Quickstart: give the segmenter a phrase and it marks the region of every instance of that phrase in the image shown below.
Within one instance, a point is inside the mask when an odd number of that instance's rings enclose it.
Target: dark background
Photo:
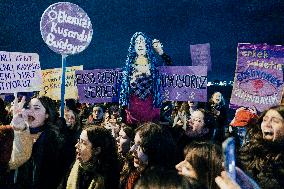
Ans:
[[[69,2],[75,3],[85,10],[92,22],[94,32],[92,41],[87,49],[80,54],[67,57],[67,66],[84,65],[84,69],[123,67],[127,56],[130,39],[135,32],[141,31],[159,39],[164,45],[164,49],[172,58],[175,65],[191,65],[191,61],[189,49],[190,44],[210,43],[213,69],[208,75],[208,81],[221,80],[233,80],[236,60],[236,48],[238,42],[284,44],[284,0],[253,0],[247,1],[239,0],[139,0],[70,0]],[[0,0],[0,17],[1,21],[0,34],[0,51],[39,53],[42,69],[61,67],[61,56],[51,51],[41,38],[40,27],[41,15],[48,6],[59,1],[45,0]]]

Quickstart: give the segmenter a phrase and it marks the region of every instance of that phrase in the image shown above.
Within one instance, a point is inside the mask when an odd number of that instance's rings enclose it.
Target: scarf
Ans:
[[[76,160],[72,168],[67,181],[66,189],[78,189],[79,187],[79,182],[80,167],[81,169],[80,164],[78,160]],[[88,188],[89,189],[104,189],[104,180],[102,176],[98,175],[97,176],[93,178]]]

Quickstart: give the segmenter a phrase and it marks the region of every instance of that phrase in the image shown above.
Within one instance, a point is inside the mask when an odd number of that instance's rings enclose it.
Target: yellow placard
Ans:
[[[60,68],[53,68],[55,69],[50,69],[42,70],[43,85],[42,89],[39,94],[42,96],[47,96],[55,100],[60,100],[61,96],[61,83],[62,69]],[[76,99],[78,98],[78,91],[76,83],[75,72],[77,70],[83,70],[83,65],[79,65],[81,66],[66,67],[65,84],[65,99],[71,98]]]

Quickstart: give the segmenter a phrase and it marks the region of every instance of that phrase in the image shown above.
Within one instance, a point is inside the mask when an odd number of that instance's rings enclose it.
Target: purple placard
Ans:
[[[52,50],[57,53],[67,55],[79,53],[83,51],[87,47],[91,41],[93,32],[92,25],[90,19],[83,9],[76,5],[68,2],[60,2],[50,5],[44,12],[41,18],[40,26],[42,38],[49,47]]]
[[[230,102],[230,106],[232,108],[241,106],[250,107],[255,106],[259,111],[263,111],[268,108],[274,105],[280,104],[282,97],[283,87],[283,72],[282,68],[284,61],[284,47],[280,45],[276,45],[256,44],[258,45],[250,44],[242,44],[238,44],[237,55],[238,57],[232,94]]]
[[[76,70],[75,72],[77,85],[78,89],[79,101],[82,103],[91,103],[114,102],[118,102],[119,96],[119,91],[120,83],[122,75],[122,70],[118,68],[116,69],[106,69],[84,70]]]
[[[207,66],[163,66],[165,67],[160,67],[161,91],[165,101],[192,101],[207,102]]]
[[[210,44],[208,43],[204,44],[202,44],[190,45],[190,50],[192,62],[192,66],[206,66],[208,67],[208,71],[211,71],[211,61],[210,48]]]

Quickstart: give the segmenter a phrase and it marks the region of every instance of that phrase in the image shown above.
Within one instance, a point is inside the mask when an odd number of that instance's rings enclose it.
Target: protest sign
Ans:
[[[43,86],[41,92],[40,90],[40,95],[48,96],[49,97],[55,100],[60,100],[61,96],[61,77],[62,69],[60,68],[53,68],[55,69],[50,69],[42,70],[43,82]],[[78,92],[75,77],[75,71],[78,70],[83,70],[83,65],[80,66],[66,67],[66,71],[65,84],[66,90],[64,98],[66,99],[70,98],[77,99],[78,97]]]
[[[121,69],[117,68],[118,69],[102,69],[86,70],[76,71],[76,81],[78,89],[79,99],[80,102],[82,103],[86,102],[90,103],[113,102],[118,102],[119,96],[119,90],[122,74],[122,73]]]
[[[206,66],[208,67],[208,71],[211,71],[211,61],[210,48],[210,44],[208,43],[204,44],[202,44],[190,45],[190,50],[192,62],[192,66]]]
[[[28,92],[36,91],[40,91],[42,80],[40,63],[38,54],[34,53],[9,52],[0,51],[0,93]]]
[[[81,52],[87,48],[91,41],[93,33],[92,25],[90,19],[83,9],[77,5],[69,2],[59,2],[49,6],[44,12],[41,18],[40,26],[42,38],[49,47],[53,51],[62,55],[62,66],[61,89],[61,115],[65,114],[64,113],[65,85],[66,57],[69,55],[76,54]]]
[[[274,105],[280,104],[282,97],[283,87],[283,72],[282,67],[284,63],[284,46],[276,45],[277,46],[262,44],[245,44],[239,43],[237,50],[237,56],[238,56],[235,74],[234,84],[230,102],[230,108],[236,108],[240,106],[250,107],[255,106],[257,110],[262,111]]]
[[[40,26],[42,38],[49,47],[52,50],[57,53],[62,54],[68,55],[72,54],[76,54],[83,51],[87,47],[91,41],[93,32],[92,25],[90,19],[83,9],[76,5],[68,2],[60,2],[51,5],[46,9],[41,18]]]
[[[207,102],[207,66],[164,66],[159,68],[160,72],[161,88],[161,92],[164,97],[164,101],[192,101]]]

